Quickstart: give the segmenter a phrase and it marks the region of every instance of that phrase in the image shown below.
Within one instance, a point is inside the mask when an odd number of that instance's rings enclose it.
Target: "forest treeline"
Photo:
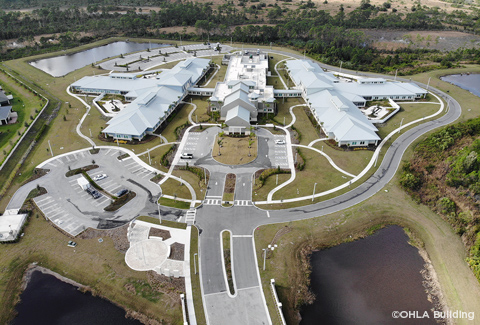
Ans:
[[[452,53],[443,53],[439,51],[407,48],[389,51],[374,49],[363,33],[356,30],[362,28],[424,30],[458,29],[473,32],[480,31],[480,23],[476,14],[469,15],[458,10],[448,14],[437,8],[430,8],[417,4],[406,14],[397,13],[385,3],[381,6],[372,6],[368,0],[362,0],[359,7],[347,14],[341,5],[338,14],[332,15],[325,11],[318,10],[310,0],[304,3],[296,10],[282,8],[277,5],[241,0],[237,4],[230,0],[215,8],[211,3],[181,2],[153,2],[148,4],[158,9],[140,12],[133,8],[119,7],[116,1],[105,0],[80,8],[76,5],[62,10],[58,5],[45,6],[26,13],[0,11],[0,48],[5,45],[2,40],[13,39],[30,44],[26,47],[4,50],[0,54],[0,59],[5,60],[69,48],[111,36],[147,37],[204,41],[228,41],[289,46],[307,52],[310,56],[331,64],[338,64],[341,60],[346,68],[385,72],[399,69],[400,74],[451,66],[461,61],[480,62],[480,54],[478,50],[459,49]],[[179,32],[170,33],[160,32],[161,28],[175,26],[195,26],[196,33],[187,33],[186,28]],[[54,42],[45,36],[35,41],[34,35],[57,34]],[[424,66],[418,65],[418,60],[426,60],[436,63]]]

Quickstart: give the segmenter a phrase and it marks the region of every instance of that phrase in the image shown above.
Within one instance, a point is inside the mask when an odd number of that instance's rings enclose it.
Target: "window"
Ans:
[[[365,143],[365,141],[361,141],[360,144],[360,145],[364,145]]]
[[[358,144],[355,142],[350,143],[353,145],[354,145]]]

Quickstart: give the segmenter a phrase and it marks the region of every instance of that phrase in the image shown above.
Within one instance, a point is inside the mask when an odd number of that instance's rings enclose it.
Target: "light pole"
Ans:
[[[312,201],[313,203],[315,192],[315,191],[317,183],[314,184],[314,185],[312,197]]]
[[[194,269],[195,273],[193,274],[197,274],[197,273],[196,258],[198,254],[199,253],[194,253]]]
[[[148,155],[149,163],[151,166],[151,160],[150,151],[150,147],[147,151]]]
[[[398,133],[400,133],[402,125],[404,118],[401,119],[403,120],[401,120]]]
[[[160,192],[160,194],[157,201],[157,205],[159,220],[160,225],[162,222],[161,213],[159,201],[161,197],[162,194]]]
[[[48,140],[48,143],[52,157],[54,156],[53,152],[51,147],[50,140]]]
[[[426,90],[428,91],[429,87],[429,82],[430,84],[431,77],[429,77]]]
[[[89,129],[90,135],[91,139],[92,138],[92,134],[91,129]]]
[[[273,251],[277,246],[277,244],[273,245],[273,246],[269,244],[267,248],[261,250],[265,251],[264,252],[263,270],[264,271],[265,271],[265,267],[267,251],[269,250]]]
[[[343,63],[343,61],[341,61],[339,73],[340,75],[341,73]]]

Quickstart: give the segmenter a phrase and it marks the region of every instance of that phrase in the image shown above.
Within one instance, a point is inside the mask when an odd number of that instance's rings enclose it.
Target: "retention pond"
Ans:
[[[424,261],[416,248],[408,244],[409,239],[401,227],[395,226],[389,226],[366,238],[313,253],[311,260],[312,265],[311,284],[311,289],[317,297],[312,305],[305,306],[301,311],[302,325],[321,324],[436,324],[432,310],[434,306],[428,299],[426,291],[423,285],[424,279],[421,272],[424,267]],[[392,317],[396,311],[409,311],[416,312],[420,318],[400,319]],[[427,317],[423,317],[425,312],[429,313]]]
[[[141,43],[120,41],[122,42],[116,42],[68,55],[59,56],[30,62],[31,65],[55,77],[61,77],[75,70],[82,68],[87,65],[100,61],[107,58],[138,51],[169,46],[164,44]]]
[[[442,77],[441,76],[441,80],[451,83],[463,89],[467,90],[476,95],[480,97],[480,74],[456,74],[454,75],[450,75]]]
[[[45,274],[39,271],[33,271],[26,288],[20,297],[21,301],[16,307],[18,314],[11,323],[11,325],[44,324],[75,324],[104,325],[108,324],[123,325],[134,325],[141,324],[139,321],[125,318],[126,312],[121,308],[99,297],[95,297],[88,293],[82,293],[74,286],[64,282],[49,274]]]

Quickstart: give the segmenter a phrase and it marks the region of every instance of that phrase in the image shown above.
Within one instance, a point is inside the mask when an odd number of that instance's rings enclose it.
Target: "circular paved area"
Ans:
[[[153,238],[134,243],[126,253],[125,260],[128,266],[133,269],[137,271],[145,271],[152,270],[156,267],[164,263],[169,255],[170,251],[170,247],[163,242],[159,239],[153,239]]]

